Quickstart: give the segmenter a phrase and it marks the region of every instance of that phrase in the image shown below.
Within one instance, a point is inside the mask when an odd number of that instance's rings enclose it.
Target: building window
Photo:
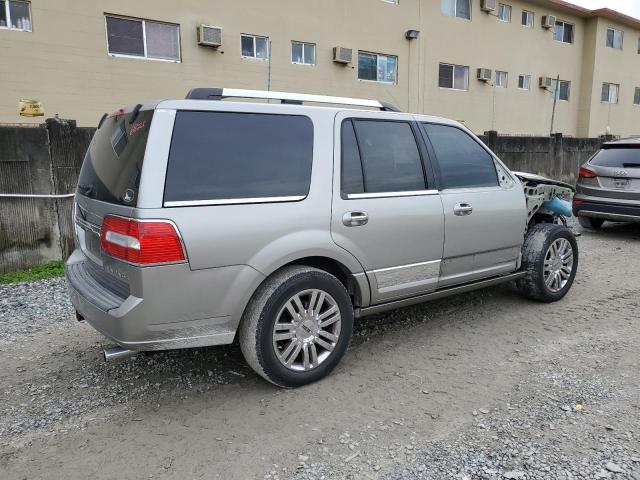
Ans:
[[[554,96],[559,100],[569,101],[570,95],[570,81],[553,79],[551,86],[551,91]]]
[[[554,34],[554,40],[565,43],[573,43],[574,31],[574,25],[560,21],[556,21],[555,25]]]
[[[296,64],[311,65],[315,65],[315,53],[316,45],[309,43],[297,42],[293,41],[292,44],[292,63]]]
[[[610,48],[618,49],[622,50],[623,46],[623,32],[612,28],[608,28],[606,36],[606,46]]]
[[[396,83],[397,79],[397,57],[395,56],[377,54],[362,52],[358,52],[358,79],[388,83]]]
[[[123,56],[179,62],[180,58],[180,38],[178,25],[140,19],[106,16],[106,24],[108,47],[108,53],[117,56]]]
[[[269,51],[269,41],[268,37],[243,34],[241,36],[241,56],[247,58],[268,59]]]
[[[439,87],[458,90],[468,90],[469,84],[469,66],[446,64],[441,63],[439,66]]]
[[[635,89],[634,96],[634,104],[636,105],[640,105],[640,87],[636,87]]]
[[[499,3],[498,8],[497,16],[500,21],[507,22],[511,22],[511,17],[512,7],[509,5],[504,4],[500,4]]]
[[[495,73],[495,86],[500,87],[506,88],[507,87],[508,77],[508,73],[504,71],[500,71],[496,70]]]
[[[471,7],[470,0],[441,0],[441,8],[443,13],[448,16],[462,18],[470,20],[471,18]]]
[[[520,74],[518,80],[518,88],[524,90],[530,90],[531,76],[532,75],[524,75]]]
[[[30,9],[30,2],[19,0],[0,0],[0,28],[23,31],[32,31],[32,27]]]
[[[522,25],[528,28],[533,28],[534,26],[534,22],[535,16],[534,12],[523,10],[522,13]]]
[[[602,86],[601,102],[617,104],[619,95],[619,84],[608,83],[604,82]]]

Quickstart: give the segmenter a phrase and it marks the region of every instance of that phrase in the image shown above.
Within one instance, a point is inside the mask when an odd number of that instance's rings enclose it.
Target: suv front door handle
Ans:
[[[472,206],[467,203],[459,203],[454,206],[454,214],[457,216],[465,216],[470,215],[473,211],[473,210]]]
[[[350,227],[366,225],[368,221],[368,216],[366,212],[348,212],[343,215],[342,221],[345,226]]]

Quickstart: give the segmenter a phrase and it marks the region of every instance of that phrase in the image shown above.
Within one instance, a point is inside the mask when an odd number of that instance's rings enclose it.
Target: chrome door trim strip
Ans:
[[[378,269],[373,270],[373,273],[377,273],[394,270],[421,266],[435,263],[439,263],[442,261],[440,259],[436,260],[429,261],[403,265]]]
[[[175,207],[198,206],[221,205],[247,204],[266,203],[276,203],[300,201],[306,199],[306,194],[301,196],[264,197],[252,198],[224,199],[210,200],[173,201],[164,202],[164,207]]]
[[[351,194],[347,194],[347,199],[361,199],[384,198],[399,197],[416,196],[435,195],[439,194],[439,190],[419,190],[417,191],[387,192],[359,193]]]
[[[441,260],[430,261],[373,270],[373,273],[377,284],[377,288],[380,293],[384,293],[413,284],[418,285],[427,282],[433,283],[437,280],[440,274],[440,268]]]

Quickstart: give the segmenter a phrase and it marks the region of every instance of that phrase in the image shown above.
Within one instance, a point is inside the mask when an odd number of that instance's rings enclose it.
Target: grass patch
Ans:
[[[21,282],[33,281],[63,276],[64,272],[64,261],[56,261],[32,267],[28,269],[4,273],[0,273],[0,284],[7,284]]]

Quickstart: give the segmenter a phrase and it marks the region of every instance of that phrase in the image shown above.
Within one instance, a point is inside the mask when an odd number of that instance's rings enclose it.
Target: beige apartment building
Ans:
[[[620,136],[640,135],[640,21],[608,9],[590,11],[559,0],[185,0],[177,3],[154,0],[0,0],[0,123],[39,122],[42,118],[19,117],[20,99],[40,100],[46,115],[76,119],[81,126],[95,125],[103,113],[147,99],[182,98],[192,86],[217,86],[369,98],[390,102],[407,111],[459,119],[475,132],[490,130],[511,134],[549,135],[555,99],[554,131],[575,136],[597,136],[608,132]]]

